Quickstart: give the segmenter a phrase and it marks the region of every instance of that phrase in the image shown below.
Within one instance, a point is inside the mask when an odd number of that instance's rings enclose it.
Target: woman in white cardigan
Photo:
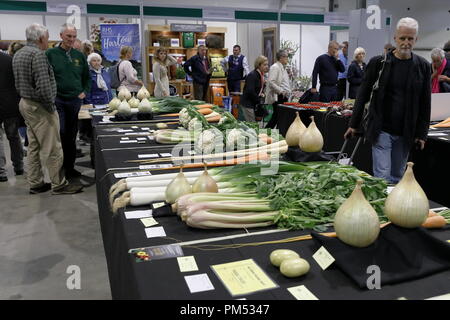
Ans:
[[[119,79],[121,82],[119,89],[120,91],[120,87],[125,87],[132,93],[137,93],[143,85],[143,82],[137,78],[137,72],[134,68],[129,60],[132,58],[133,52],[132,48],[128,46],[123,46],[120,51]]]
[[[266,93],[265,104],[272,104],[273,108],[273,112],[272,117],[268,123],[267,122],[266,128],[273,128],[277,125],[278,117],[278,105],[288,101],[288,98],[291,91],[289,77],[287,72],[285,68],[288,62],[288,53],[284,50],[279,50],[276,54],[277,62],[273,64],[270,68],[268,78],[266,85]]]
[[[169,86],[169,79],[168,75],[169,71],[169,66],[176,64],[177,60],[167,54],[167,50],[164,48],[158,48],[155,53],[154,57],[153,70],[153,74],[155,85],[154,92],[154,96],[158,98],[168,96],[170,95]]]

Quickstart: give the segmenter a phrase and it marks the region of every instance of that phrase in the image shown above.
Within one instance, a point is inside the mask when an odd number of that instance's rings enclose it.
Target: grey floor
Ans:
[[[8,182],[0,182],[0,299],[111,299],[110,289],[98,215],[95,184],[85,188],[84,192],[74,195],[53,195],[49,192],[30,196],[26,176],[15,177],[9,157],[9,144],[5,141],[5,152],[7,156]],[[94,170],[88,167],[89,156],[77,159],[77,169],[93,181]],[[84,154],[89,154],[88,146],[82,147]],[[80,289],[73,288],[77,283],[79,273]]]

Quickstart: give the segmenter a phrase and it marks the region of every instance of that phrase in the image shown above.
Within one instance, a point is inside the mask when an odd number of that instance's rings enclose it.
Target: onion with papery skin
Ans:
[[[183,173],[183,166],[181,166],[179,174],[170,182],[166,189],[165,194],[166,202],[171,204],[175,203],[178,198],[186,194],[192,193],[192,188]]]
[[[125,87],[121,87],[118,94],[118,98],[121,100],[130,100],[132,96],[129,90]]]
[[[138,91],[137,96],[138,99],[141,100],[145,99],[150,97],[150,93],[149,92],[145,87],[146,86],[142,86],[140,90]]]
[[[350,196],[339,208],[334,219],[334,227],[337,237],[346,244],[356,247],[366,247],[373,243],[377,238],[380,231],[380,222],[377,213],[366,199],[361,188],[362,180],[358,180],[354,190]]]
[[[296,116],[294,120],[291,124],[286,134],[286,135],[285,139],[289,147],[290,146],[299,146],[300,138],[306,129],[305,125],[304,125],[299,116],[299,112],[297,110],[296,115]]]
[[[205,192],[218,193],[218,187],[216,182],[209,174],[207,170],[207,165],[205,161],[204,166],[204,171],[202,175],[198,177],[192,186],[192,193]]]
[[[169,126],[165,123],[157,123],[156,126],[158,129],[167,129],[168,127]]]
[[[428,215],[429,209],[429,202],[425,193],[416,180],[412,169],[413,165],[412,161],[407,163],[407,168],[404,175],[400,181],[391,192],[388,196],[385,202],[384,212],[391,222],[396,225],[406,228],[413,228],[421,226],[425,221]]]
[[[134,96],[128,101],[128,105],[129,104],[131,108],[138,108],[140,103],[140,101],[136,98]]]
[[[110,101],[108,105],[111,110],[117,110],[121,102],[116,96],[115,98],[114,98]]]
[[[321,134],[316,125],[314,121],[314,117],[312,115],[311,117],[311,121],[312,121],[306,130],[305,130],[300,138],[299,146],[302,151],[309,152],[317,152],[321,151],[324,143],[322,134]]]
[[[119,106],[118,108],[118,112],[119,114],[130,115],[131,113],[131,109],[127,101],[125,100],[123,100]]]
[[[148,113],[152,112],[152,109],[150,101],[146,98],[144,98],[139,104],[138,108],[139,112],[144,113]]]

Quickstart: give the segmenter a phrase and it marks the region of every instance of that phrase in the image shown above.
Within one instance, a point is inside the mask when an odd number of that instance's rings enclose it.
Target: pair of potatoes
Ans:
[[[270,255],[270,260],[273,265],[280,268],[280,272],[285,276],[291,278],[297,277],[301,276],[305,274],[310,270],[310,266],[308,262],[304,259],[300,258],[300,256],[294,251],[286,249],[279,249],[273,251]]]

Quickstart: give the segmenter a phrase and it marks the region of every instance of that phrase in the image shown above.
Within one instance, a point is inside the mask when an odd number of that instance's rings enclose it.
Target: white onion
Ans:
[[[312,115],[311,117],[311,122],[307,129],[304,131],[300,138],[299,145],[300,149],[306,152],[317,152],[321,151],[324,143],[322,135],[318,129],[314,121],[314,117]]]
[[[299,112],[297,110],[296,115],[296,116],[294,120],[291,124],[286,134],[286,135],[285,139],[289,147],[290,146],[299,146],[300,138],[306,129],[305,125],[304,125],[299,116]]]
[[[110,101],[108,105],[111,110],[117,110],[119,106],[121,103],[120,99],[119,99],[116,97],[114,98]]]
[[[380,229],[380,223],[377,213],[366,199],[361,189],[362,180],[359,180],[356,185],[354,190],[351,195],[339,208],[334,219],[334,228],[339,239],[349,245],[357,247],[366,247],[373,243],[377,239]]]
[[[138,99],[141,100],[145,99],[150,97],[150,93],[149,92],[145,87],[146,86],[142,86],[140,90],[138,91],[137,96]]]
[[[127,100],[127,101],[131,99],[131,94],[129,90],[125,87],[120,87],[118,95],[118,98],[121,100]]]
[[[127,115],[131,114],[131,109],[127,101],[125,100],[123,100],[119,106],[118,108],[118,112],[119,114],[123,114]]]
[[[388,196],[385,203],[384,211],[386,215],[392,223],[405,228],[413,228],[421,226],[425,221],[429,212],[429,202],[425,193],[416,180],[412,169],[413,165],[413,162],[408,162],[406,172],[400,181],[391,192]]]
[[[186,194],[192,193],[192,188],[191,186],[184,175],[182,171],[182,167],[181,166],[179,174],[173,179],[167,187],[165,192],[166,202],[171,204],[175,203],[178,198]]]

